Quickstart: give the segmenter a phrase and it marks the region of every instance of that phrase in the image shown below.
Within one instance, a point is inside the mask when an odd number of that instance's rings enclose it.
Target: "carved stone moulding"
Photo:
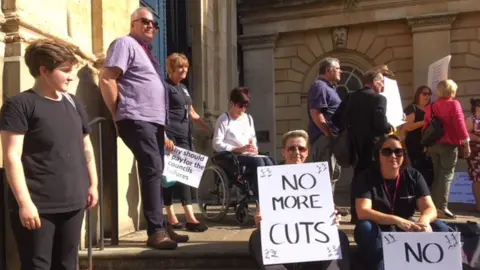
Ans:
[[[22,42],[29,43],[36,39],[41,38],[46,38],[55,40],[60,42],[65,43],[73,48],[76,54],[84,60],[91,62],[95,62],[96,58],[93,54],[86,52],[79,47],[78,45],[74,44],[71,38],[66,36],[60,36],[52,34],[32,24],[24,19],[21,15],[16,12],[9,12],[5,14],[5,21],[2,26],[3,30],[5,34],[5,44],[11,43]]]
[[[243,51],[250,50],[256,50],[261,49],[274,48],[278,38],[278,34],[276,33],[277,34],[265,35],[258,35],[246,36],[244,35],[239,37],[239,41],[242,46]]]
[[[420,16],[411,17],[407,17],[407,20],[412,29],[413,32],[429,31],[436,30],[450,29],[453,22],[455,21],[457,13],[436,13],[432,14],[428,14]]]

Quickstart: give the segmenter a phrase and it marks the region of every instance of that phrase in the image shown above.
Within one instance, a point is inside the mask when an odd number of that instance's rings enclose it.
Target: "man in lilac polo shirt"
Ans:
[[[334,85],[341,79],[341,72],[339,60],[334,58],[326,58],[321,61],[319,69],[319,75],[311,87],[308,94],[308,102],[309,126],[308,131],[309,135],[313,161],[316,162],[327,161],[329,164],[332,188],[334,193],[335,184],[339,179],[341,169],[332,153],[332,146],[335,136],[338,135],[339,129],[332,123],[331,119],[341,102],[341,100]],[[343,211],[339,211],[342,215],[347,214]]]
[[[115,122],[118,134],[133,153],[138,163],[138,169],[141,181],[141,192],[144,213],[147,223],[147,246],[159,249],[175,249],[179,242],[187,242],[189,237],[175,234],[166,224],[166,220],[163,214],[163,201],[161,195],[161,182],[164,164],[164,127],[168,118],[168,104],[164,85],[162,81],[160,65],[152,54],[150,44],[155,37],[158,27],[150,10],[146,8],[140,8],[131,14],[131,31],[129,35],[117,39],[112,42],[109,48],[103,69],[100,75],[100,86],[103,98]]]

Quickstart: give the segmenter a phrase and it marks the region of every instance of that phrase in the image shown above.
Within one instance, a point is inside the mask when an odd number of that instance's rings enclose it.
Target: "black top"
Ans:
[[[2,107],[0,117],[0,130],[24,134],[22,160],[27,186],[34,204],[40,213],[62,213],[81,209],[86,207],[87,203],[88,189],[90,183],[84,151],[84,145],[83,141],[84,135],[90,132],[87,114],[82,103],[72,95],[76,108],[64,96],[60,102],[41,97],[31,90],[28,90],[8,99]],[[10,190],[12,199],[11,210],[17,210],[18,206]]]
[[[166,88],[168,89],[169,101],[169,123],[166,127],[167,136],[176,136],[186,138],[190,137],[190,126],[191,126],[189,114],[189,109],[192,104],[192,100],[187,89],[185,85],[181,84],[174,85],[170,79],[166,79]]]
[[[374,92],[372,89],[366,87],[353,92],[348,95],[345,101],[342,102],[332,118],[333,123],[341,129],[349,127],[349,134],[353,142],[358,159],[356,168],[363,169],[370,167],[373,161],[373,149],[375,144],[381,136],[390,133],[392,127],[388,122],[386,115],[387,101],[384,96]]]
[[[396,196],[396,200],[393,199],[396,188],[396,179],[384,180],[378,168],[371,168],[360,173],[354,181],[354,192],[355,198],[366,198],[372,200],[372,209],[387,214],[391,214],[407,219],[411,218],[414,214],[416,207],[416,200],[422,197],[430,195],[428,187],[421,173],[412,168],[408,168],[401,170],[398,188]],[[395,201],[392,213],[392,202]]]
[[[418,155],[422,155],[424,147],[421,143],[422,135],[422,128],[418,128],[418,129],[408,132],[405,138],[406,145],[409,155],[417,156]],[[424,121],[425,112],[413,104],[412,104],[405,108],[404,113],[407,115],[414,113],[414,122]]]

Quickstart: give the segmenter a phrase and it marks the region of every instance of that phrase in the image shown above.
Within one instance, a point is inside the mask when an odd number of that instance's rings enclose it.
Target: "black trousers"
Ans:
[[[19,216],[18,212],[11,212],[11,222],[12,228],[17,244],[18,251],[21,262],[21,270],[75,270],[79,248],[82,225],[85,209],[65,213],[45,214],[40,214],[41,228],[34,230],[29,230],[22,225]]]
[[[161,184],[164,165],[164,126],[157,124],[143,121],[131,120],[122,120],[117,122],[118,131],[120,137],[131,151],[137,161],[141,184],[141,193],[143,205],[143,210],[147,223],[147,234],[150,236],[156,232],[165,230],[165,217],[163,214],[163,205]]]
[[[162,187],[163,193],[163,200],[165,206],[171,206],[175,195],[179,197],[183,206],[192,204],[192,188],[189,186],[179,182],[176,182],[174,185],[167,188]],[[167,133],[168,138],[174,142],[175,146],[188,150],[193,150],[190,138],[180,136],[176,136],[172,134]]]
[[[249,184],[250,182],[250,188],[258,198],[258,190],[257,173],[257,169],[258,167],[267,166],[272,166],[273,164],[272,160],[268,157],[258,156],[252,156],[240,154],[236,156],[240,165],[241,166],[245,166],[248,170],[250,172],[251,178]]]

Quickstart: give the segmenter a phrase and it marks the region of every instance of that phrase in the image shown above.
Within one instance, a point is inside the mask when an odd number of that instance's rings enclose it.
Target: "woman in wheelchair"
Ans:
[[[249,241],[249,246],[250,252],[256,261],[260,269],[269,270],[285,270],[289,269],[318,270],[345,270],[350,269],[349,250],[349,241],[347,236],[344,232],[339,230],[339,236],[342,253],[342,259],[329,261],[311,262],[283,265],[271,265],[263,266],[260,230],[257,228],[252,234]],[[284,133],[282,140],[283,150],[282,154],[285,159],[285,164],[303,164],[308,156],[308,145],[309,137],[306,131],[302,130],[296,130]],[[258,207],[255,219],[256,226],[260,226],[262,217],[260,211],[260,207]],[[335,220],[338,225],[342,216],[337,213]]]
[[[252,186],[251,189],[257,195],[257,167],[274,165],[271,158],[267,156],[259,155],[258,150],[253,119],[246,111],[250,103],[250,92],[248,88],[238,87],[231,91],[230,96],[230,110],[219,116],[216,122],[213,140],[213,148],[217,153],[226,152],[230,152],[235,154],[240,166],[245,167],[246,171],[250,177],[249,181]]]

